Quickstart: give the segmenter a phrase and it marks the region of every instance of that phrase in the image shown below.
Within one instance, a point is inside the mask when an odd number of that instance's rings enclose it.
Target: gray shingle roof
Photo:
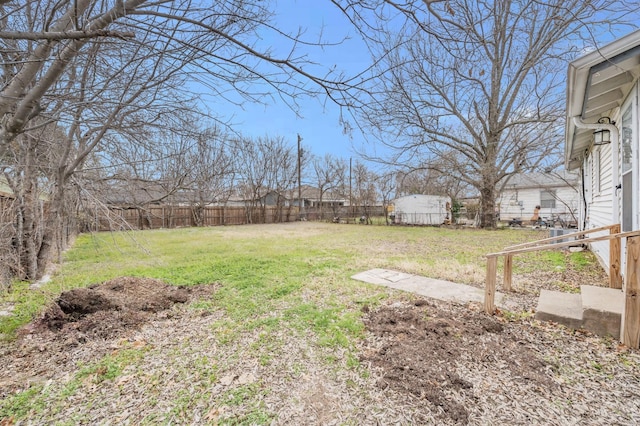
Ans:
[[[509,177],[505,188],[528,188],[551,187],[576,186],[579,185],[580,179],[579,174],[566,171],[558,171],[560,172],[543,173],[543,172],[515,174]]]

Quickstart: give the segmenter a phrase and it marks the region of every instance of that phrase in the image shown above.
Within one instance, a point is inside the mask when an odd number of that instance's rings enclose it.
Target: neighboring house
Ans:
[[[611,224],[621,224],[622,231],[640,230],[639,214],[640,210],[639,143],[640,138],[638,102],[639,98],[638,78],[640,74],[640,31],[636,31],[580,58],[570,63],[568,71],[567,94],[565,162],[567,170],[583,171],[584,201],[581,211],[581,228],[592,229]],[[609,266],[609,242],[592,243],[592,249],[604,264]],[[608,131],[609,135],[603,135],[602,130]]]
[[[311,208],[321,208],[329,210],[350,205],[348,198],[343,195],[339,194],[334,191],[326,191],[322,194],[319,188],[306,185],[302,185],[300,188],[300,197],[302,198],[304,207]],[[299,206],[298,188],[295,188],[292,192],[291,201],[292,205]]]
[[[544,219],[558,217],[569,226],[577,226],[580,201],[580,177],[578,173],[562,171],[563,172],[537,173],[517,174],[510,177],[500,194],[497,202],[499,206],[500,220],[507,221],[515,218],[519,218],[526,221],[533,217],[535,207],[539,206],[539,217]]]
[[[236,195],[232,195],[223,203],[215,203],[213,204],[219,206],[224,205],[230,207],[244,207],[248,205],[249,203],[246,199],[239,195],[235,194]]]
[[[284,195],[277,191],[274,190],[267,193],[259,199],[259,204],[261,205],[273,207],[278,206],[284,207],[288,207],[292,204],[288,198]]]
[[[15,198],[12,190],[8,184],[4,176],[0,176],[0,227],[10,222],[14,222],[14,211],[10,207],[13,202]]]
[[[133,179],[128,182],[120,184],[107,181],[95,181],[88,191],[92,193],[93,199],[112,207],[125,208],[138,208],[144,206],[160,205],[169,203],[168,198],[172,196],[175,198],[175,190],[170,183],[164,184],[160,182],[138,181]],[[181,199],[180,202],[186,201]]]
[[[393,209],[392,214],[394,223],[398,224],[413,225],[440,225],[451,220],[451,199],[448,197],[432,195],[415,194],[397,198],[391,202]]]

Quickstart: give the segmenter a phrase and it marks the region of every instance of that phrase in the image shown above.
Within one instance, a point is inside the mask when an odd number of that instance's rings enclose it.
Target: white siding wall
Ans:
[[[540,204],[540,189],[519,189],[506,191],[502,194],[508,195],[507,202],[501,202],[500,209],[500,216],[501,220],[509,220],[515,216],[524,220],[529,220],[533,215],[535,206]],[[516,191],[517,193],[517,203],[516,200]]]
[[[586,224],[586,229],[592,229],[604,226],[610,225],[614,223],[613,219],[614,185],[612,181],[612,153],[611,144],[594,148],[600,151],[600,192],[597,191],[598,170],[596,170],[597,161],[595,161],[596,155],[594,152],[590,154],[586,162],[585,168],[588,178],[585,183],[585,197],[587,201]],[[599,258],[602,264],[608,269],[609,263],[609,242],[604,241],[591,244],[591,249]],[[606,235],[609,231],[598,234],[594,234],[591,236],[602,235]]]
[[[507,221],[516,218],[520,218],[524,220],[528,220],[532,218],[536,206],[541,204],[541,188],[526,188],[517,190],[511,189],[503,191],[499,200],[500,204],[500,220]],[[556,208],[544,208],[540,210],[540,217],[549,217],[553,214],[558,214],[568,218],[573,211],[577,219],[580,202],[580,195],[578,190],[570,187],[547,188],[556,191]]]
[[[500,205],[500,219],[508,221],[514,218],[524,218],[528,216],[526,210],[529,206],[532,212],[533,207],[530,202],[528,207],[525,203],[525,200],[521,197],[519,191],[509,189],[503,191],[498,201]]]
[[[580,206],[580,200],[581,200],[579,187],[573,188],[566,188],[558,188],[556,194],[558,199],[556,203],[556,210],[552,213],[564,213],[568,214],[572,212],[577,216]]]

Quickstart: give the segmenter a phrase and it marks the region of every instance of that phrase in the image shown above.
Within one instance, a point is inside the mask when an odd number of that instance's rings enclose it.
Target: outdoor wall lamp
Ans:
[[[599,129],[593,132],[594,140],[594,146],[605,145],[611,143],[610,131],[607,129]],[[598,124],[616,124],[608,117],[603,117],[598,120]]]

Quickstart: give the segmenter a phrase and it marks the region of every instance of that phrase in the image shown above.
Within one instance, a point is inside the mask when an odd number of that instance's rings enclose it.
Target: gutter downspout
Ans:
[[[616,198],[616,188],[619,183],[619,164],[618,160],[619,146],[619,130],[614,124],[602,123],[585,123],[579,116],[575,116],[571,118],[576,128],[585,129],[602,130],[600,129],[609,130],[611,135],[612,157],[612,192],[613,190],[612,197]],[[612,223],[620,223],[619,216],[619,201],[617,198],[613,204]]]
[[[582,162],[580,169],[581,175],[581,181],[582,197],[583,203],[582,222],[582,226],[579,230],[583,231],[586,230],[587,224],[587,214],[588,206],[586,198],[585,178],[586,162],[587,164],[586,157]]]

